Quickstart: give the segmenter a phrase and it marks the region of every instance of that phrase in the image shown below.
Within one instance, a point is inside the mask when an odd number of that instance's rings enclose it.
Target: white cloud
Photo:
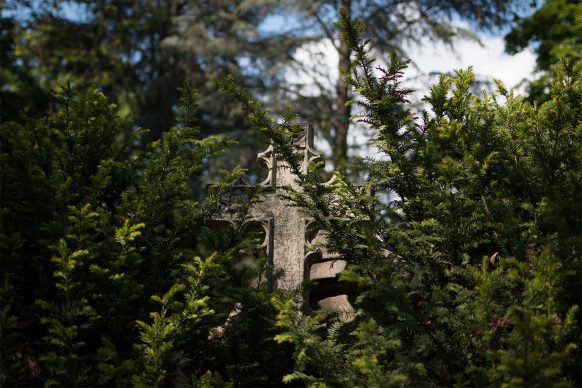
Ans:
[[[504,42],[502,36],[490,36],[480,35],[482,46],[476,42],[467,40],[458,42],[454,45],[454,52],[449,47],[442,43],[428,43],[421,47],[415,46],[408,50],[411,60],[418,66],[420,73],[411,70],[410,75],[428,74],[432,72],[451,72],[456,69],[465,68],[472,66],[478,78],[490,80],[499,79],[509,87],[514,87],[524,78],[530,78],[534,72],[535,62],[535,55],[528,49],[514,56],[509,55],[504,52]],[[425,85],[418,85],[421,90]]]

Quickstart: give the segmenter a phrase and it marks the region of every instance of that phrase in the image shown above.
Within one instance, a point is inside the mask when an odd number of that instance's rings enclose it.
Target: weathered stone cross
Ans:
[[[266,237],[263,246],[266,250],[266,259],[273,269],[267,276],[271,288],[290,290],[298,289],[305,279],[317,280],[327,284],[317,297],[313,296],[305,302],[318,306],[343,310],[351,310],[345,287],[337,286],[337,277],[347,264],[337,255],[331,254],[322,246],[327,240],[322,232],[307,234],[310,219],[281,195],[286,193],[287,186],[300,191],[295,175],[286,163],[278,159],[271,146],[265,151],[258,154],[258,159],[268,171],[268,175],[264,182],[258,184],[262,189],[257,202],[248,207],[244,220],[239,220],[241,207],[248,206],[249,196],[249,189],[253,187],[243,175],[227,189],[220,199],[219,210],[214,220],[233,223],[242,221],[243,227],[260,226],[264,229]],[[313,148],[313,127],[303,124],[304,130],[296,139],[293,145],[296,153],[302,155],[301,170],[305,172],[310,161],[321,161],[321,154]]]

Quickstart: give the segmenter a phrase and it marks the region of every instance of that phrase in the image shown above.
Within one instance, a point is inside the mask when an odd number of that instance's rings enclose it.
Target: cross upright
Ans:
[[[243,227],[260,225],[265,231],[266,236],[263,245],[266,250],[266,259],[273,269],[268,275],[270,288],[289,290],[297,289],[302,283],[305,277],[306,217],[299,209],[280,196],[285,193],[286,188],[300,189],[296,181],[296,177],[287,164],[277,158],[272,146],[258,155],[258,159],[268,172],[267,178],[262,182],[258,184],[262,189],[257,201],[251,205],[242,221]],[[233,224],[240,215],[240,208],[248,198],[248,189],[253,187],[244,175],[241,175],[220,198],[218,213],[214,220],[225,221]],[[319,161],[322,155],[313,148],[313,132],[312,127],[306,124],[302,124],[303,130],[295,139],[293,144],[295,152],[302,155],[301,171],[305,172],[310,161]]]
[[[311,220],[283,196],[288,188],[301,190],[296,177],[287,163],[278,159],[271,145],[267,150],[258,154],[258,159],[268,171],[268,177],[256,186],[251,185],[244,174],[229,186],[221,195],[215,220],[232,224],[241,223],[243,228],[260,226],[265,232],[265,239],[263,243],[267,261],[272,269],[267,274],[270,289],[297,290],[306,279],[317,281],[317,285],[309,292],[303,292],[305,308],[323,308],[346,312],[344,319],[350,320],[353,309],[350,300],[354,293],[351,285],[339,281],[339,275],[346,267],[347,261],[335,253],[326,250],[327,234],[310,227]],[[303,130],[294,138],[293,145],[295,153],[301,156],[300,172],[305,172],[310,162],[321,160],[321,155],[313,147],[313,131],[311,126],[302,124]],[[255,202],[252,202],[252,196],[249,192],[258,186],[262,189]],[[334,182],[333,177],[327,184]]]

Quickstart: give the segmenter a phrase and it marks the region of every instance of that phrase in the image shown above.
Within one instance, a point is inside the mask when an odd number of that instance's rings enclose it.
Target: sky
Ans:
[[[451,72],[456,69],[472,66],[478,78],[484,80],[500,79],[507,87],[515,87],[525,78],[531,78],[535,65],[535,55],[529,48],[515,55],[505,54],[503,35],[489,35],[481,33],[477,34],[481,43],[465,40],[455,43],[455,51],[441,43],[433,43],[427,44],[422,47],[415,46],[409,50],[411,59],[418,65],[421,74],[428,74],[432,72]],[[418,84],[417,88],[426,89],[426,85]]]
[[[405,78],[410,86],[425,92],[428,88],[425,82],[415,82],[415,78],[426,76],[434,72],[447,72],[452,73],[453,69],[466,68],[472,66],[478,78],[484,80],[499,79],[509,87],[516,87],[522,79],[531,77],[534,71],[535,63],[535,56],[531,50],[527,49],[516,55],[509,55],[504,52],[504,43],[502,35],[496,36],[481,34],[477,34],[481,42],[464,40],[456,43],[454,50],[442,43],[426,42],[421,46],[414,46],[407,49],[410,58],[416,66],[412,66],[406,71]],[[326,70],[321,73],[328,74],[331,79],[335,79],[338,73],[337,69],[338,55],[328,40],[314,44],[310,44],[298,49],[294,56],[296,60],[303,63],[319,63],[324,65]],[[291,80],[309,83],[310,74],[289,74]],[[319,77],[319,81],[324,81],[325,77]]]

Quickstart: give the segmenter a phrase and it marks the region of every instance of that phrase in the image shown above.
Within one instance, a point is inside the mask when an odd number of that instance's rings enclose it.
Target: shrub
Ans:
[[[580,384],[579,321],[582,235],[579,222],[582,216],[582,63],[563,63],[557,70],[550,100],[540,106],[531,105],[497,82],[497,93],[472,93],[473,72],[470,68],[441,78],[424,99],[428,108],[414,113],[400,82],[406,64],[393,55],[385,68],[374,68],[366,43],[360,39],[362,25],[343,16],[339,24],[343,37],[353,52],[354,71],[345,78],[357,93],[351,103],[360,107],[359,121],[366,125],[383,157],[360,161],[367,178],[368,193],[356,189],[348,177],[338,174],[334,185],[324,185],[319,178],[323,165],[315,163],[297,177],[302,189],[286,194],[329,234],[328,248],[348,259],[351,264],[341,278],[358,286],[356,323],[344,324],[322,313],[297,316],[293,302],[275,297],[274,302],[279,312],[276,324],[282,329],[276,341],[294,346],[295,371],[283,381],[300,381],[310,386],[445,386],[460,385],[495,386],[571,386]],[[266,110],[226,77],[220,86],[242,101],[254,126],[274,143],[274,152],[291,166],[298,162],[290,147],[289,137],[299,130],[289,112],[280,125],[271,121]]]

